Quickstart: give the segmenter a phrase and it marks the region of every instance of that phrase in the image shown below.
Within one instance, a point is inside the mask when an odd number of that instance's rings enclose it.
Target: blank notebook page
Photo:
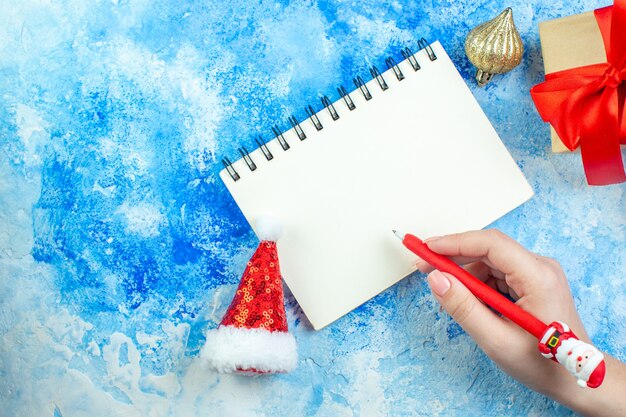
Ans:
[[[424,49],[414,55],[422,67],[416,72],[406,60],[397,64],[406,78],[399,82],[391,69],[381,74],[389,87],[384,92],[374,79],[365,84],[373,97],[367,102],[359,89],[349,93],[356,107],[352,112],[341,98],[333,104],[340,118],[334,122],[327,108],[317,114],[324,128],[319,132],[309,118],[300,123],[308,138],[301,141],[293,129],[283,134],[291,149],[284,151],[276,139],[266,144],[275,158],[268,162],[259,149],[249,154],[258,168],[252,173],[242,158],[232,165],[241,178],[234,182],[225,169],[219,174],[252,227],[260,215],[269,214],[283,222],[284,233],[277,245],[283,278],[314,328],[320,329],[341,317],[414,271],[415,258],[391,232],[396,229],[426,237],[483,228],[530,198],[534,193],[440,44],[436,42],[431,45],[438,59],[430,61]]]

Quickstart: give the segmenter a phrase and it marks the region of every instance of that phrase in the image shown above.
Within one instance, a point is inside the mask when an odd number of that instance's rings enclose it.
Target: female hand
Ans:
[[[483,351],[503,370],[528,387],[586,415],[609,416],[626,415],[626,365],[605,354],[606,374],[604,383],[597,389],[581,389],[569,373],[560,365],[543,357],[538,350],[538,340],[515,324],[493,312],[451,275],[433,271],[427,279],[435,297],[443,307],[476,342]],[[591,343],[576,310],[567,280],[559,264],[554,260],[537,255],[527,250],[510,238],[497,230],[469,232],[428,239],[426,243],[432,251],[451,257],[456,263],[463,265],[471,273],[499,292],[510,295],[520,307],[546,323],[557,321],[565,322],[581,340]],[[416,266],[423,272],[432,272],[432,267],[421,260]]]

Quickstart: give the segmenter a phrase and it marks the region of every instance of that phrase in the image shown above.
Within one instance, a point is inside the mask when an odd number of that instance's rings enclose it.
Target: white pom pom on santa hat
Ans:
[[[282,235],[283,230],[282,223],[275,217],[271,215],[263,215],[258,217],[255,221],[255,225],[254,229],[258,237],[262,241],[271,241],[276,242]]]

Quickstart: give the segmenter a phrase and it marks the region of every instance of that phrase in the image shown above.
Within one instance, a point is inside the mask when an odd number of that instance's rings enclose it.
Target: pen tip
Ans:
[[[392,231],[395,235],[396,234],[396,230],[394,229],[392,229]]]
[[[398,230],[392,230],[394,234],[398,239],[403,240],[404,240],[405,234],[397,231]]]

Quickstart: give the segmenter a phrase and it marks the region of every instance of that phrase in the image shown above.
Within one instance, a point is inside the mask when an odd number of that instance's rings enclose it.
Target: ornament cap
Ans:
[[[482,70],[478,69],[476,71],[475,78],[479,86],[482,87],[486,85],[492,79],[494,74],[488,73]]]

